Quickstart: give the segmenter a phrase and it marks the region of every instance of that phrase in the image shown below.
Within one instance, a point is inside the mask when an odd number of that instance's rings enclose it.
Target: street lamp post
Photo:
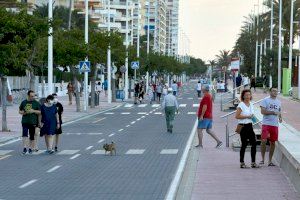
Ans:
[[[126,52],[125,65],[126,69],[125,76],[125,100],[127,100],[129,95],[128,96],[129,90],[128,92],[129,88],[128,71],[128,43],[129,43],[128,39],[129,35],[129,31],[128,18],[129,18],[128,7],[129,0],[126,0]]]
[[[53,92],[53,31],[52,24],[49,28],[48,33],[49,34],[48,37],[48,94],[52,94]],[[51,22],[53,19],[53,0],[49,0],[48,13],[49,22]]]
[[[258,6],[258,12],[256,26],[257,24],[256,31],[256,46],[255,61],[255,77],[257,77],[258,61],[258,34],[259,18],[259,4],[255,5],[254,6],[254,11],[255,9],[255,7]],[[255,11],[253,12],[255,13]]]
[[[290,31],[289,46],[289,59],[288,68],[291,69],[292,67],[292,59],[293,43],[293,33],[294,17],[293,19],[294,11],[294,4],[295,0],[291,0],[291,8],[290,23]]]
[[[271,3],[271,17],[270,32],[270,50],[273,50],[273,28],[274,12],[274,1],[272,0]],[[272,76],[270,72],[269,81],[269,87],[272,87]],[[270,64],[270,68],[272,71],[273,63],[273,59],[271,59]]]
[[[88,103],[88,72],[84,72],[84,111],[87,111]],[[88,44],[88,0],[85,0],[85,43]],[[88,60],[87,57],[86,60]]]
[[[110,42],[107,50],[107,77],[108,81],[107,79],[108,85],[107,83],[108,87],[108,100],[107,98],[109,105],[112,101],[112,97],[111,84],[111,47]],[[107,11],[108,30],[109,37],[110,37],[110,33],[111,29],[110,24],[110,0],[108,0]]]
[[[150,1],[148,1],[147,4],[148,4],[147,13],[147,61],[149,60],[150,44]],[[149,81],[149,72],[147,69],[146,76],[146,90],[148,93]],[[149,62],[146,63],[149,64]]]
[[[278,43],[278,92],[281,92],[281,56],[282,40],[282,0],[279,0],[279,26]]]

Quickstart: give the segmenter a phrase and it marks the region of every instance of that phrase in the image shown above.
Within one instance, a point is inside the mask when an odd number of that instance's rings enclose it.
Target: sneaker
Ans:
[[[223,143],[221,142],[219,142],[216,146],[216,148],[220,148],[221,147]]]
[[[25,148],[24,147],[22,154],[25,155],[27,153],[27,149]]]
[[[55,146],[55,152],[59,151],[58,150],[57,146],[56,148]]]
[[[33,149],[29,149],[28,152],[30,154],[32,154],[33,151],[31,150]]]
[[[194,147],[196,148],[204,148],[202,147],[204,146],[199,144]]]

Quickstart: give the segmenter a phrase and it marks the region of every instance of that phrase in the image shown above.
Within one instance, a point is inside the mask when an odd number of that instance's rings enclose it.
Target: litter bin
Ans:
[[[125,95],[124,90],[116,90],[116,99],[121,99],[123,101],[125,97]]]
[[[95,106],[99,106],[99,94],[97,93],[95,93]],[[89,107],[91,104],[91,94],[89,94]]]

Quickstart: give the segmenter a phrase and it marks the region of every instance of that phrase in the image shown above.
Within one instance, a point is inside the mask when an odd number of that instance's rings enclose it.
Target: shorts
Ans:
[[[278,128],[277,126],[263,125],[262,124],[262,128],[261,139],[264,140],[270,139],[269,140],[270,142],[274,142],[278,141]]]
[[[23,129],[22,133],[22,137],[28,137],[28,132],[29,134],[29,138],[30,140],[34,140],[35,132],[36,125],[35,127],[35,125],[27,124],[22,124],[22,129]]]
[[[212,129],[212,119],[204,119],[202,120],[198,120],[198,129]]]

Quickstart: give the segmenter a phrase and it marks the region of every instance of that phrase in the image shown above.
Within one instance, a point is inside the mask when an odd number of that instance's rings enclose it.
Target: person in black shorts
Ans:
[[[41,107],[39,103],[35,100],[35,95],[34,91],[30,90],[29,90],[27,94],[28,96],[26,100],[22,101],[19,107],[19,112],[22,116],[22,127],[23,131],[22,135],[23,145],[23,152],[21,153],[26,154],[27,152],[27,146],[28,148],[28,153],[31,154],[34,147],[35,141],[34,143],[35,137],[35,130],[39,122],[38,117],[41,113]],[[29,139],[30,141],[28,145],[28,132],[29,134]]]
[[[59,101],[58,103],[58,98],[56,93],[52,94],[52,95],[54,98],[54,104],[56,105],[58,116],[59,114],[59,121],[60,125],[58,129],[56,131],[54,143],[55,151],[56,153],[58,150],[58,146],[60,134],[62,134],[62,127],[61,129],[62,121],[63,107],[61,103]]]
[[[134,103],[137,104],[139,95],[139,90],[140,88],[139,83],[137,83],[135,84],[134,93],[135,96]]]

